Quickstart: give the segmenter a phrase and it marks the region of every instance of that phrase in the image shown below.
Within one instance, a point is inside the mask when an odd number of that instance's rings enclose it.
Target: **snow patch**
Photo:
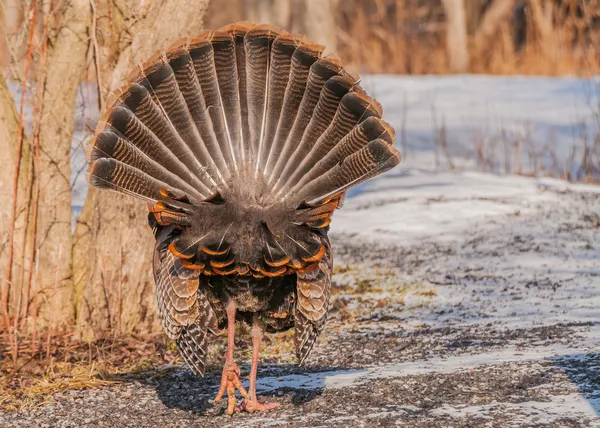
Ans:
[[[566,395],[552,396],[550,401],[541,402],[533,401],[518,403],[507,403],[482,405],[456,406],[445,404],[430,412],[437,416],[449,416],[456,419],[475,416],[484,419],[492,419],[492,413],[500,413],[513,415],[511,422],[513,427],[516,422],[520,426],[534,424],[549,424],[568,417],[581,419],[585,418],[596,423],[600,422],[597,413],[600,403],[599,399],[594,401],[585,399],[581,394],[575,393]]]
[[[523,215],[536,211],[541,204],[560,203],[562,199],[561,193],[567,191],[600,192],[599,186],[587,185],[574,185],[550,179],[541,180],[517,176],[501,176],[473,172],[451,173],[436,173],[413,170],[404,171],[400,168],[392,171],[353,190],[341,209],[335,213],[331,228],[332,236],[340,235],[362,241],[399,245],[429,239],[440,241],[455,241],[464,239],[465,231],[475,224],[485,222],[503,222],[504,217],[512,215]]]
[[[305,389],[313,390],[318,389],[337,389],[359,385],[373,380],[387,378],[397,378],[434,373],[451,373],[474,369],[483,366],[510,363],[522,363],[560,357],[565,357],[575,354],[582,354],[600,351],[600,344],[589,345],[583,342],[584,344],[572,346],[558,343],[547,346],[540,346],[529,349],[523,349],[519,346],[511,346],[502,350],[469,355],[462,355],[403,363],[388,364],[360,370],[344,370],[299,374],[287,376],[263,377],[258,385],[258,389],[264,392],[282,388]],[[600,331],[600,326],[594,326],[596,332]]]

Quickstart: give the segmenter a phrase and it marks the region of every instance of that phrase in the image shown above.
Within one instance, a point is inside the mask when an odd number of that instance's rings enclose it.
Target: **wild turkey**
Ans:
[[[130,76],[129,83],[115,94],[96,130],[96,136],[88,150],[88,181],[93,187],[114,190],[149,202],[149,222],[156,236],[153,264],[159,310],[166,335],[175,340],[182,356],[194,372],[204,376],[209,335],[228,327],[228,350],[217,401],[228,391],[228,414],[234,413],[236,387],[245,398],[238,410],[265,410],[277,406],[259,404],[256,395],[256,379],[260,341],[264,331],[275,332],[295,327],[295,347],[300,364],[305,361],[325,323],[331,291],[332,253],[327,234],[332,214],[348,189],[399,164],[400,156],[394,147],[394,130],[381,119],[382,106],[368,95],[335,55],[322,56],[323,47],[271,26],[241,22],[189,39],[181,40],[165,52],[157,54]],[[252,324],[253,351],[249,395],[241,385],[238,367],[233,360],[235,320]]]

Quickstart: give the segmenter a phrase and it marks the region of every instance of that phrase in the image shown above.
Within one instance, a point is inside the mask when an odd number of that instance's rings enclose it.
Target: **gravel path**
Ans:
[[[282,404],[278,409],[265,414],[225,416],[223,405],[212,403],[220,375],[216,360],[205,378],[195,377],[183,367],[141,379],[126,379],[116,387],[56,393],[53,403],[27,412],[0,415],[0,427],[219,427],[223,426],[358,427],[396,426],[423,427],[600,427],[600,269],[599,265],[600,197],[595,193],[565,191],[523,213],[516,212],[469,225],[461,240],[446,242],[429,239],[392,248],[359,243],[350,236],[335,235],[337,255],[334,292],[329,323],[306,368],[297,368],[289,355],[267,354],[259,372],[259,389],[267,399]],[[290,340],[290,335],[281,335],[272,341]],[[241,370],[248,373],[247,363]]]

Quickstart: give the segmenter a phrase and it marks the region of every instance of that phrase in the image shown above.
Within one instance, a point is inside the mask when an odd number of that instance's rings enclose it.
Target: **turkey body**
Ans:
[[[224,277],[207,278],[206,285],[211,303],[215,307],[220,328],[226,328],[227,321],[224,301],[234,300],[237,307],[236,320],[242,321],[250,325],[258,319],[266,327],[266,331],[270,333],[285,331],[295,326],[293,314],[294,308],[296,279],[295,275],[288,275],[281,277],[260,279],[249,277],[232,278]]]
[[[229,397],[228,413],[234,412],[235,388],[246,393],[239,380],[239,370],[233,361],[235,321],[252,324],[253,350],[250,390],[243,411],[271,409],[257,402],[255,388],[261,332],[275,332],[295,328],[294,341],[299,362],[304,363],[324,326],[331,291],[332,249],[327,235],[332,216],[348,189],[397,165],[401,158],[394,146],[394,129],[381,119],[382,107],[361,88],[358,78],[344,69],[338,56],[322,56],[323,47],[271,26],[241,22],[189,39],[181,39],[165,52],[159,52],[131,75],[128,84],[110,96],[107,109],[97,127],[95,139],[88,145],[88,180],[92,186],[123,193],[149,202],[149,222],[156,239],[153,262],[158,307],[165,332],[174,341],[193,372],[204,375],[210,336],[227,327],[228,350],[218,399],[226,389]]]

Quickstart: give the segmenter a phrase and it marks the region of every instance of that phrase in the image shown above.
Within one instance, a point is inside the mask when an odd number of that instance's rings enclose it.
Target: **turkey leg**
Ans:
[[[253,345],[252,362],[250,377],[250,392],[243,400],[241,406],[236,407],[236,411],[247,411],[252,414],[256,411],[266,411],[278,407],[279,403],[262,404],[258,402],[256,391],[256,383],[260,346],[261,340],[262,342],[263,331],[259,323],[255,321],[252,328],[252,341]]]
[[[236,401],[235,392],[236,387],[245,398],[248,395],[240,380],[240,370],[234,361],[234,349],[235,327],[235,316],[237,307],[235,303],[232,299],[227,305],[226,309],[228,324],[228,343],[226,361],[224,366],[219,390],[215,398],[215,402],[219,402],[222,398],[226,390],[227,391],[228,399],[227,414],[231,415],[234,411]]]

